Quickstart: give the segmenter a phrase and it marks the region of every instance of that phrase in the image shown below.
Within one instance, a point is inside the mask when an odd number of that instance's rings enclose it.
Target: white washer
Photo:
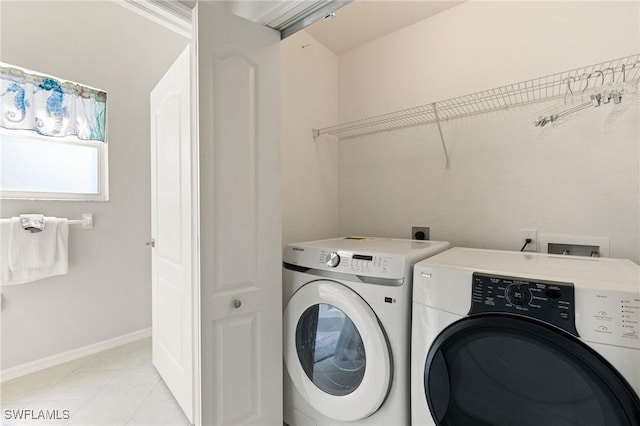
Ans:
[[[552,426],[577,425],[594,426],[640,425],[640,267],[627,259],[593,258],[458,248],[454,248],[417,264],[414,274],[411,384],[413,423],[417,425]]]
[[[286,366],[284,377],[284,421],[291,426],[315,425],[408,425],[410,421],[410,320],[412,276],[413,265],[418,261],[445,250],[450,246],[448,242],[420,241],[374,238],[348,237],[289,245],[284,248],[283,292],[284,302],[284,358]]]

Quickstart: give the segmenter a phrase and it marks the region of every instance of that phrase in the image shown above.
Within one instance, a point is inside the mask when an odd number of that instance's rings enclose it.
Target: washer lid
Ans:
[[[294,294],[287,305],[284,316],[284,357],[288,372],[299,393],[318,411],[328,417],[342,421],[352,421],[366,418],[378,410],[388,393],[391,381],[391,363],[390,350],[382,329],[374,312],[360,296],[346,286],[332,281],[320,280],[305,285]]]

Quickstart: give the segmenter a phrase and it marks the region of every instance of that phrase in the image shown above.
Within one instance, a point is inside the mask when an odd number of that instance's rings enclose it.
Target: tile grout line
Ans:
[[[79,409],[78,407],[77,414],[86,406],[95,399],[97,395],[105,389],[114,379],[116,377],[124,372],[128,368],[124,368],[112,369],[90,369],[84,371],[103,371],[107,370],[116,371],[119,373],[113,375],[96,393],[89,398],[87,400]],[[68,418],[63,424],[65,425],[71,421],[72,417]],[[81,364],[84,365],[85,363]],[[126,420],[129,421],[130,419]]]
[[[53,398],[30,400],[29,403],[42,402],[50,402],[71,400],[80,399],[92,399],[95,395],[85,396],[61,397]],[[115,369],[111,369],[89,370],[85,370],[82,372],[101,371],[99,372],[110,371],[115,373],[119,374],[122,369]],[[108,379],[106,383],[96,392],[96,395],[106,387],[115,376]],[[61,382],[58,382],[50,388],[46,388],[45,390],[49,390]],[[66,376],[65,379],[69,377],[71,376]]]
[[[107,370],[116,371],[119,373],[113,375],[94,395],[87,399],[87,401],[78,409],[76,414],[82,411],[82,409],[95,399],[114,379],[116,377],[121,374],[126,370],[128,366],[132,364],[135,358],[135,355],[130,362],[124,367],[115,369],[88,369],[84,371],[103,371]],[[81,367],[88,363],[93,356],[82,364],[74,371],[78,371]],[[134,413],[135,415],[149,395],[147,395],[141,404]],[[64,422],[63,425],[67,424],[71,421],[73,417],[72,416]],[[130,417],[127,422],[131,420]]]
[[[162,380],[161,376],[159,376],[158,380],[151,388],[150,390],[142,401],[138,407],[127,420],[125,424],[125,425],[129,425],[129,424],[140,410],[144,404],[149,398],[153,392],[158,383]],[[152,364],[152,366],[158,375],[159,375],[159,372],[155,368]]]
[[[89,398],[79,407],[77,409],[75,414],[76,414],[82,410],[85,406],[89,404],[93,398],[92,396],[91,398]],[[73,415],[69,415],[71,416],[65,421],[61,424],[66,425],[73,417]]]
[[[84,362],[79,365],[74,369],[69,370],[66,375],[62,375],[58,380],[49,385],[36,393],[43,393],[50,390],[57,385],[69,377],[74,373],[93,357],[93,354]],[[37,394],[30,393],[31,397],[26,400],[22,401],[18,401],[18,403],[22,403],[25,407],[33,403],[38,402],[47,401],[45,400],[36,400]],[[46,369],[40,370],[29,374],[34,374],[41,373],[49,369],[54,369],[60,366],[54,366]],[[13,380],[21,379],[19,377]],[[75,361],[72,360],[68,362]],[[25,375],[21,377],[26,377]],[[6,382],[9,383],[10,381]]]
[[[38,403],[59,404],[64,405],[65,401],[74,400],[84,400],[81,404],[74,408],[73,413],[68,419],[64,419],[60,424],[67,425],[92,403],[96,398],[102,392],[118,377],[124,374],[128,370],[135,370],[150,367],[153,369],[157,377],[147,392],[139,394],[144,397],[140,403],[126,420],[125,424],[130,424],[133,420],[140,412],[145,403],[149,401],[158,385],[163,381],[157,370],[153,365],[152,360],[145,361],[142,357],[146,358],[149,354],[145,354],[146,349],[139,348],[131,353],[131,359],[121,367],[115,368],[96,368],[82,369],[94,359],[100,355],[100,353],[95,354],[87,357],[87,359],[67,370],[63,368],[55,372],[55,367],[51,367],[53,373],[59,373],[60,377],[58,378],[49,385],[37,391],[27,393],[28,398],[24,400],[12,403],[24,408],[32,405],[36,407]],[[110,370],[112,373],[103,384],[91,396],[85,397],[61,398],[51,398],[39,399],[52,389],[79,372],[102,371]]]
[[[76,409],[76,414],[79,412],[94,399],[96,395],[106,387],[113,379],[112,376],[95,394],[90,397],[86,398],[76,398],[54,399],[49,399],[41,400],[31,399],[24,404],[23,408],[33,404],[41,403],[46,402],[54,402],[59,401],[61,404],[68,400],[87,399],[81,406]],[[45,392],[51,389],[75,373],[90,360],[94,356],[90,356],[85,362],[80,364],[75,369],[69,370],[68,374],[63,376],[60,380],[55,382],[50,386],[45,388],[40,392]],[[61,424],[65,425],[74,417],[71,416],[63,422]],[[123,369],[113,369],[114,371]]]
[[[101,391],[105,389],[107,385],[111,382],[116,375],[112,375],[105,383],[102,387],[89,398],[87,400],[82,406],[78,409],[76,414],[78,413],[96,397]],[[66,425],[72,419],[71,415],[62,425]],[[113,371],[117,371],[117,370],[121,371],[123,369],[113,369]],[[89,371],[93,371],[91,370],[86,370]]]

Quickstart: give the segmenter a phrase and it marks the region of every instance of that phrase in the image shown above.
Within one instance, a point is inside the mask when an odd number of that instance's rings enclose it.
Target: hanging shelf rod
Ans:
[[[340,139],[351,138],[386,131],[440,122],[513,107],[565,97],[568,85],[571,80],[574,88],[588,87],[590,76],[597,74],[606,76],[601,79],[607,83],[618,83],[640,80],[640,53],[629,56],[546,76],[520,82],[450,99],[328,127],[312,130],[314,138],[324,135],[332,135]]]

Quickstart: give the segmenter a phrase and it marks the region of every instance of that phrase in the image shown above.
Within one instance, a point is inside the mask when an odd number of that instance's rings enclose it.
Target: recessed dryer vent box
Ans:
[[[540,253],[544,253],[566,255],[583,256],[610,257],[609,250],[610,241],[608,237],[600,237],[580,236],[557,234],[539,234]]]

